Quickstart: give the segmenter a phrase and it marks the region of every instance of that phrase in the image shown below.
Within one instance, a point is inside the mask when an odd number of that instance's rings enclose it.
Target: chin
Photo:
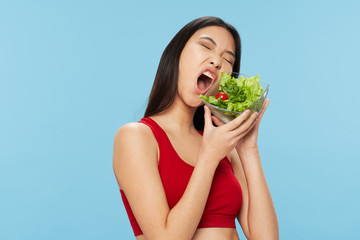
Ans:
[[[204,104],[199,96],[199,94],[196,94],[192,95],[188,95],[181,98],[180,96],[180,98],[183,104],[190,108],[195,108],[195,109],[203,105],[205,105]]]
[[[197,108],[204,105],[204,104],[200,98],[199,97],[199,101],[193,103],[192,106],[195,108]]]

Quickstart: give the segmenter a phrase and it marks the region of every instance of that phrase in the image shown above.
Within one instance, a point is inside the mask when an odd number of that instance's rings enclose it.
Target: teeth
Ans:
[[[211,79],[213,80],[213,77],[211,73],[207,71],[203,73],[203,75],[207,76]]]

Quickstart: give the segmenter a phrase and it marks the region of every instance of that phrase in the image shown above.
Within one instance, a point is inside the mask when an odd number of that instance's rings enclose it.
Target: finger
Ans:
[[[270,100],[271,99],[266,99],[264,104],[259,114],[259,121],[260,121],[269,104]]]
[[[242,134],[247,131],[250,131],[252,127],[256,125],[258,113],[256,112],[254,112],[240,127],[234,130],[234,134],[237,136]]]
[[[256,127],[259,128],[261,120],[268,106],[270,100],[268,99],[267,99],[264,104],[260,112],[256,122]]]
[[[233,120],[227,124],[227,128],[228,127],[230,131],[238,128],[247,118],[250,113],[250,110],[247,110],[245,111]]]
[[[236,141],[238,141],[242,138],[248,134],[249,134],[250,130],[251,132],[255,126],[255,124],[252,124],[249,128],[237,136],[236,137]]]
[[[211,117],[213,122],[214,122],[216,126],[221,126],[225,124],[224,122],[223,122],[215,116],[213,116]]]
[[[257,116],[254,121],[253,121],[248,129],[249,129],[250,132],[251,128],[252,130],[254,126],[256,126],[259,121],[259,119]]]
[[[262,120],[263,115],[267,108],[270,101],[270,99],[266,99],[264,104],[259,114],[256,118],[255,120],[249,128],[252,129],[254,126],[258,128],[260,124],[261,118]]]
[[[211,114],[210,109],[206,106],[204,106],[204,121],[205,125],[204,128],[206,128],[210,126],[212,126]]]
[[[270,99],[266,99],[260,112],[263,112],[261,113],[265,112],[270,101]]]

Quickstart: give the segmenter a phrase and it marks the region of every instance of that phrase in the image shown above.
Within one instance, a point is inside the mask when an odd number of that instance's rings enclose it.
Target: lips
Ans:
[[[208,68],[202,71],[197,80],[196,89],[196,91],[200,94],[205,94],[209,89],[212,85],[212,84],[216,79],[216,73],[210,69]]]

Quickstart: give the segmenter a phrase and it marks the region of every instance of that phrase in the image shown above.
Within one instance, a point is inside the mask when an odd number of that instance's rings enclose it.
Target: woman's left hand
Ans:
[[[265,112],[270,100],[266,99],[262,108],[257,118],[249,129],[247,134],[239,140],[237,145],[236,148],[238,151],[243,151],[247,149],[257,149],[258,147],[257,143],[259,128],[260,122],[263,116],[264,112]],[[223,125],[224,123],[214,116],[212,116],[212,119],[214,123],[218,126]]]

